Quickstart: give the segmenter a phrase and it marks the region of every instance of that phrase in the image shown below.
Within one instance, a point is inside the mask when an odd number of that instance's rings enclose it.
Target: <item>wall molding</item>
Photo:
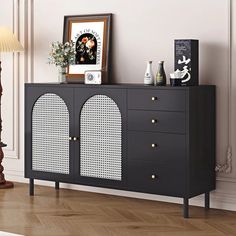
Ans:
[[[27,2],[26,7],[26,18],[25,27],[26,29],[25,33],[25,37],[27,40],[27,46],[26,44],[27,50],[28,60],[26,64],[27,64],[27,78],[25,82],[33,83],[34,81],[34,0],[24,0]]]
[[[232,4],[232,0],[227,0],[228,2],[228,72],[227,76],[228,80],[227,89],[228,94],[227,101],[228,101],[227,108],[228,112],[227,117],[228,115],[227,126],[227,131],[228,135],[227,139],[228,145],[226,153],[226,158],[225,163],[217,163],[215,168],[216,172],[224,173],[227,174],[231,174],[232,172],[232,154],[233,156],[232,149],[232,44],[233,26],[232,28],[233,23],[232,18],[233,20]]]

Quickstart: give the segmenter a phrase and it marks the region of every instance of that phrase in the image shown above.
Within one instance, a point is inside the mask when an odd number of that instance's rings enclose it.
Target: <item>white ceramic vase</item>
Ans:
[[[153,85],[154,81],[154,76],[152,70],[152,61],[148,61],[147,64],[147,65],[144,77],[144,84],[149,85]]]

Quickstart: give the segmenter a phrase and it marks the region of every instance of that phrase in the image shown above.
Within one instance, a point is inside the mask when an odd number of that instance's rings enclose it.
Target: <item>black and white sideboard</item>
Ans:
[[[54,181],[57,189],[60,182],[96,186],[184,198],[184,217],[188,217],[189,199],[200,194],[205,194],[205,209],[209,208],[209,192],[215,189],[215,86],[206,85],[187,87],[157,87],[132,84],[109,85],[59,84],[25,84],[25,177],[30,179],[30,195],[34,195],[34,179]]]

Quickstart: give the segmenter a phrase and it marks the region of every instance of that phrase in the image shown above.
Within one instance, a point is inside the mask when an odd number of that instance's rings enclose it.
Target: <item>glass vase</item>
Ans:
[[[58,72],[58,82],[61,83],[65,83],[66,81],[66,67],[59,67]]]

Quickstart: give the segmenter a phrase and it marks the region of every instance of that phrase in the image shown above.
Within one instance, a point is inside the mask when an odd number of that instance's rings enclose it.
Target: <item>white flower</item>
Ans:
[[[64,44],[57,41],[58,42],[55,42],[51,43],[51,51],[49,54],[48,63],[50,64],[54,64],[57,66],[65,67],[69,65],[74,63],[75,59],[75,55],[76,53],[75,48],[75,44],[73,41],[65,42]]]

